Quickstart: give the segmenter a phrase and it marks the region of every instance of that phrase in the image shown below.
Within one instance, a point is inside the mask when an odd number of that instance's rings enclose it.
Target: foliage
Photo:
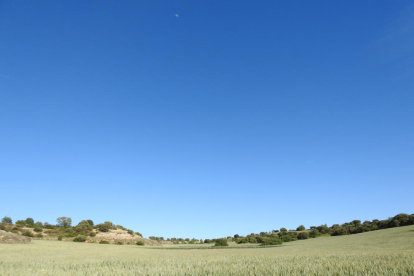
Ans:
[[[57,225],[60,227],[70,227],[72,222],[72,219],[69,217],[58,217],[57,220]]]
[[[12,219],[10,217],[6,216],[1,220],[1,223],[8,224],[12,224]]]
[[[60,241],[62,241],[63,237],[62,235],[59,235],[57,239]]]
[[[28,225],[29,226],[34,224],[34,222],[33,218],[28,217],[25,221],[26,225]]]
[[[24,236],[30,237],[34,237],[34,235],[31,231],[27,230],[25,231],[23,231],[22,234]]]
[[[263,238],[263,239],[261,243],[263,246],[272,245],[279,245],[283,243],[283,242],[280,238],[272,237],[267,237]]]
[[[38,233],[43,231],[43,228],[38,226],[35,226],[34,229],[35,232],[39,232]]]
[[[215,244],[215,246],[228,246],[228,240],[223,238],[224,239],[216,239]]]
[[[114,243],[117,245],[123,245],[124,243],[122,241],[118,240]]]
[[[109,244],[109,241],[105,240],[100,240],[100,242],[98,243],[103,244]]]
[[[83,235],[79,235],[75,237],[73,241],[76,242],[85,242],[87,239],[87,237]]]
[[[140,240],[139,239],[136,243],[136,245],[143,246],[145,245],[144,241]]]
[[[297,235],[297,239],[300,240],[308,239],[309,237],[309,236],[308,232],[302,232]]]
[[[92,231],[90,232],[89,233],[90,238],[91,237],[95,237],[96,235],[96,233]]]
[[[316,229],[311,230],[309,233],[309,237],[314,238],[315,238],[319,236],[320,236],[320,234],[319,230],[315,228]]]
[[[304,231],[305,230],[305,226],[304,225],[300,225],[299,228],[298,226],[296,230],[299,231]]]
[[[280,227],[280,232],[286,232],[288,230],[286,228],[282,227],[281,229]]]

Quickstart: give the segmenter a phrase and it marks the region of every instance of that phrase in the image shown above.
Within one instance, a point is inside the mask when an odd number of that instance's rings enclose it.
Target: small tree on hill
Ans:
[[[67,227],[71,226],[72,220],[70,217],[58,217],[57,220],[57,225],[60,227]]]
[[[12,224],[12,219],[10,217],[6,216],[2,219],[2,221],[0,222],[7,224]]]
[[[25,224],[29,226],[34,224],[34,222],[33,218],[28,217],[25,221],[27,223]]]
[[[305,230],[305,226],[304,225],[300,225],[299,228],[298,226],[296,230],[299,231],[304,231]]]

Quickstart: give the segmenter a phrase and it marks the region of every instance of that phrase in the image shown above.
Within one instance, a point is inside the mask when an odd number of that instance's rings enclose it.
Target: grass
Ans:
[[[241,248],[234,248],[226,250],[157,250],[151,247],[106,245],[50,241],[35,241],[31,244],[10,244],[0,245],[0,275],[107,275],[310,275],[414,275],[414,226],[401,227],[347,236],[328,237],[285,243],[280,247],[275,247],[252,250]],[[172,248],[175,246],[167,246],[164,248]]]

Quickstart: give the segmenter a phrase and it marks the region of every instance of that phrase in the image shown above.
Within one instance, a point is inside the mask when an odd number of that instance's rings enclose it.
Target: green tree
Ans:
[[[72,222],[72,219],[69,217],[58,217],[57,220],[57,225],[60,227],[67,227],[71,226]]]
[[[12,219],[10,217],[6,216],[2,219],[2,221],[0,222],[7,224],[12,224]]]
[[[75,226],[75,231],[79,232],[80,233],[85,233],[91,231],[93,228],[87,220],[82,220],[82,221],[78,223],[79,224]]]
[[[215,242],[215,246],[228,246],[228,242],[227,239],[223,238],[221,239],[217,239]]]
[[[299,231],[304,231],[305,230],[305,226],[304,225],[300,225],[299,228],[298,226],[296,230]]]
[[[30,226],[34,224],[34,222],[33,218],[28,217],[25,221],[26,223],[26,225]]]
[[[281,229],[280,227],[280,232],[286,232],[288,230],[286,228],[282,227]]]

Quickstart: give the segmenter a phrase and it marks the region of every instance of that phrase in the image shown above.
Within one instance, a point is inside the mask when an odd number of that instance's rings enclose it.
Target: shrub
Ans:
[[[42,227],[36,226],[34,227],[34,231],[39,233],[43,231]]]
[[[30,237],[34,237],[34,235],[31,231],[27,230],[25,231],[23,231],[22,234],[24,236]]]
[[[132,237],[134,234],[135,233],[131,230],[127,230],[127,233],[131,235]]]
[[[314,230],[310,231],[309,235],[311,238],[315,238],[321,235],[320,234],[320,233],[318,229],[312,229]]]
[[[298,226],[296,230],[299,231],[304,231],[305,230],[305,226],[304,225],[300,225],[299,228]]]
[[[145,245],[144,241],[140,240],[139,239],[136,243],[136,245],[143,246]]]
[[[301,240],[306,239],[310,238],[309,237],[309,234],[306,232],[302,232],[298,234],[297,239]]]
[[[117,245],[123,245],[124,243],[122,241],[118,240],[114,243]]]
[[[103,244],[109,244],[109,242],[105,240],[100,240],[100,242],[98,243]]]
[[[75,237],[73,241],[76,242],[85,242],[87,239],[87,237],[83,235],[79,235]]]
[[[222,239],[217,239],[215,242],[215,246],[228,246],[228,242],[226,238],[225,240],[224,238]]]
[[[287,230],[287,229],[283,227],[283,228],[280,229],[280,232],[286,232]]]
[[[0,223],[0,230],[5,230],[6,229],[6,225],[4,223]]]
[[[60,241],[62,241],[63,237],[62,235],[59,235],[57,239]]]
[[[96,233],[92,231],[89,233],[90,238],[91,237],[95,237],[96,235]]]
[[[135,232],[135,234],[142,237],[142,234],[139,232]]]
[[[283,243],[284,242],[280,239],[275,237],[264,237],[262,240],[262,246],[273,245],[278,245]]]
[[[43,238],[43,234],[42,233],[38,233],[34,236],[38,238]]]

